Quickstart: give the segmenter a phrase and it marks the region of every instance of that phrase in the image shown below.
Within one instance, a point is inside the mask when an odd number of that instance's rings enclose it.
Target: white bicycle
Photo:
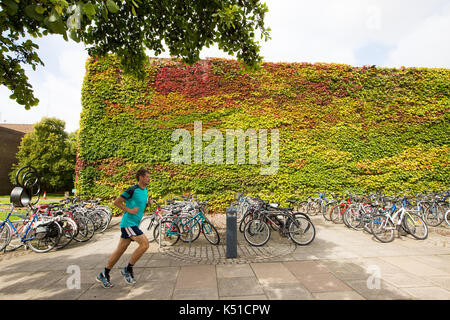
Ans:
[[[373,216],[370,225],[371,232],[378,240],[385,243],[393,241],[395,236],[394,232],[403,230],[412,235],[414,238],[422,240],[426,239],[428,235],[428,227],[424,220],[417,214],[403,208],[404,207],[398,208],[394,205],[393,207],[387,210],[386,214],[378,214]]]

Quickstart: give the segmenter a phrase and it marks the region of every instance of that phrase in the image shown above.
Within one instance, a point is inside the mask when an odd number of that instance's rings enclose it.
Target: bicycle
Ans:
[[[181,208],[178,212],[175,211],[173,216],[169,216],[160,221],[158,225],[154,230],[154,238],[159,240],[160,246],[163,246],[161,241],[165,241],[164,246],[172,246],[177,243],[180,237],[184,236],[186,242],[192,242],[199,238],[200,231],[204,235],[207,241],[214,245],[218,245],[220,242],[220,236],[215,227],[204,215],[202,205],[206,205],[206,202],[200,203],[195,209],[199,211],[191,217],[184,217],[184,219],[179,215],[175,215],[181,212]]]
[[[384,243],[390,242],[394,240],[395,235],[394,233],[396,229],[399,233],[401,228],[408,233],[417,239],[423,240],[427,238],[428,234],[428,228],[426,223],[418,214],[412,213],[403,208],[397,208],[395,204],[391,208],[386,210],[385,214],[378,214],[373,216],[370,224],[370,228],[375,238]],[[423,230],[423,232],[419,231]]]
[[[148,239],[150,243],[154,241],[155,241],[154,234],[154,232],[155,228],[164,217],[168,215],[172,214],[172,211],[168,209],[161,208],[162,204],[156,202],[157,208],[150,216],[144,217],[141,221],[139,225],[139,228],[144,232]]]
[[[47,252],[56,247],[62,234],[62,230],[59,224],[54,219],[42,219],[36,209],[32,209],[32,214],[28,214],[23,215],[19,214],[13,214],[14,206],[12,206],[6,218],[0,225],[0,232],[2,241],[0,244],[0,249],[7,251],[12,251],[24,245],[35,252],[42,253]],[[19,244],[14,244],[10,249],[6,249],[14,236],[19,240]],[[25,217],[27,219],[17,220],[14,223],[9,220],[11,216]]]
[[[315,239],[315,228],[311,221],[306,218],[302,215],[293,213],[285,210],[276,211],[264,210],[260,210],[254,218],[247,222],[244,228],[244,237],[249,244],[253,246],[262,246],[269,241],[271,234],[271,229],[269,225],[280,233],[283,237],[287,237],[296,244],[304,246],[309,244]],[[311,234],[307,233],[311,230]]]

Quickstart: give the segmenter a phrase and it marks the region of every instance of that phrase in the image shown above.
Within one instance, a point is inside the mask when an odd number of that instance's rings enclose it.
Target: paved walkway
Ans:
[[[247,245],[240,235],[239,259],[223,259],[225,245],[213,249],[202,237],[190,246],[185,244],[177,244],[169,250],[160,250],[156,244],[151,244],[150,249],[135,266],[135,273],[138,283],[133,287],[128,286],[122,278],[119,271],[127,262],[132,250],[137,244],[133,244],[111,272],[114,288],[104,289],[95,281],[95,277],[104,266],[109,255],[116,246],[119,235],[116,217],[112,228],[83,244],[76,243],[63,250],[40,254],[21,249],[12,253],[0,253],[0,299],[159,299],[163,300],[198,299],[236,299],[240,300],[295,299],[307,300],[314,299],[450,299],[450,238],[446,232],[432,232],[426,241],[413,240],[412,236],[397,238],[392,243],[384,244],[376,242],[367,234],[350,230],[344,226],[327,223],[320,217],[313,217],[317,233],[313,243],[305,247],[293,246],[289,240],[272,233],[272,237],[267,246],[258,249]],[[224,244],[226,237],[222,232],[220,243]]]

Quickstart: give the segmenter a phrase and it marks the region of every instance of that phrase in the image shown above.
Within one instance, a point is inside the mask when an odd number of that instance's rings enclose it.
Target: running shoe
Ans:
[[[103,272],[102,272],[97,276],[96,281],[100,282],[104,288],[109,288],[113,287],[113,285],[107,277],[105,276]]]
[[[125,281],[129,284],[132,285],[136,284],[136,279],[135,281],[134,276],[132,270],[130,273],[127,269],[127,267],[124,267],[121,271],[121,273],[124,277]]]

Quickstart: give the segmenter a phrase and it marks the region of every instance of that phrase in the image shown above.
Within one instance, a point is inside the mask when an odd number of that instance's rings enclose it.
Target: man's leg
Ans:
[[[135,250],[132,254],[130,261],[127,267],[124,268],[121,272],[123,276],[124,276],[127,283],[131,284],[135,284],[136,282],[134,278],[133,266],[142,256],[147,250],[149,247],[149,243],[147,238],[144,234],[140,234],[142,235],[134,236],[130,237],[140,245]]]
[[[129,238],[125,239],[121,237],[118,245],[116,249],[111,255],[108,260],[106,267],[106,268],[110,269],[114,268],[113,267],[117,262],[126,250],[130,244],[131,243],[131,239]]]
[[[131,242],[131,239],[120,238],[119,243],[116,249],[115,250],[110,256],[108,260],[105,268],[97,277],[97,281],[101,282],[104,288],[109,288],[113,286],[110,281],[109,273],[110,271],[120,258],[122,255],[126,250]]]
[[[142,234],[138,236],[133,236],[132,239],[137,242],[139,246],[135,250],[130,258],[129,264],[134,265],[142,256],[148,249],[149,247],[149,242],[147,237],[143,234]]]

